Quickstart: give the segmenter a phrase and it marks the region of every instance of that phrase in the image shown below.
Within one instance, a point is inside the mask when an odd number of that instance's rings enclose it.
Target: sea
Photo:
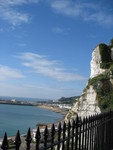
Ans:
[[[30,128],[32,129],[36,128],[36,125],[41,123],[43,124],[54,123],[58,120],[63,118],[63,115],[62,115],[58,113],[53,112],[49,110],[44,109],[36,107],[37,106],[30,106],[16,105],[0,104],[0,138],[2,138],[5,132],[7,133],[8,137],[11,136],[15,136],[18,129],[20,132],[20,134],[26,134],[29,127]],[[30,98],[20,99],[23,101],[27,99],[27,100]],[[9,98],[16,99],[15,97],[11,97]],[[37,100],[36,98],[34,102]],[[32,99],[29,100],[32,101]],[[3,98],[5,98],[4,96]]]

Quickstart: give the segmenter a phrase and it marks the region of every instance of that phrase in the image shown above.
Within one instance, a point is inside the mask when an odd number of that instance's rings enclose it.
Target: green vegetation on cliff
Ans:
[[[112,82],[113,75],[111,74],[109,73],[111,72],[106,72],[105,74],[101,74],[96,77],[95,77],[91,79],[89,79],[87,87],[88,89],[90,85],[92,85],[97,94],[96,100],[97,99],[98,101],[98,105],[103,113],[104,112],[105,112],[111,109],[113,109],[113,86],[112,84],[113,80]]]
[[[99,44],[99,49],[101,57],[102,63],[101,62],[100,67],[104,69],[108,69],[113,63],[113,60],[111,58],[111,48],[110,50],[111,45],[109,46],[105,44],[101,43],[103,44]]]

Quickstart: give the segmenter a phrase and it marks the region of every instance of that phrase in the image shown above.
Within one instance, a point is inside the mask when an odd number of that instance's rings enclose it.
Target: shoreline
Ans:
[[[53,106],[50,104],[41,104],[36,107],[40,108],[50,110],[54,112],[59,113],[65,116],[68,112],[70,110],[68,110],[64,108],[60,108],[57,106]]]
[[[53,124],[56,126],[58,126],[59,123],[62,122],[60,123],[64,122],[65,117],[69,110],[64,108],[60,108],[57,106],[53,106],[50,104],[42,104],[35,106],[38,108],[49,110],[53,112],[60,113],[62,116],[62,118],[58,119],[53,123],[43,124],[41,125],[39,124],[40,129],[45,129],[46,124],[49,129],[52,125]]]

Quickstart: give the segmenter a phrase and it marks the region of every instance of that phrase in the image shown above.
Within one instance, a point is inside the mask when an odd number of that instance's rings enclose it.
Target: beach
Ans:
[[[36,107],[41,108],[53,111],[54,112],[59,113],[65,116],[69,110],[64,108],[60,108],[60,107],[54,105],[54,106],[51,104],[41,104]]]

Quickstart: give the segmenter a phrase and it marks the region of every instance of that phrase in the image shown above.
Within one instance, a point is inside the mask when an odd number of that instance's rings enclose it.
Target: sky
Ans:
[[[61,97],[80,96],[87,83],[87,81],[90,76],[90,63],[92,56],[93,49],[100,43],[104,43],[109,44],[111,39],[113,38],[113,0],[97,0],[93,1],[89,0],[0,0],[0,96],[12,96],[23,97],[42,98],[57,99]]]

